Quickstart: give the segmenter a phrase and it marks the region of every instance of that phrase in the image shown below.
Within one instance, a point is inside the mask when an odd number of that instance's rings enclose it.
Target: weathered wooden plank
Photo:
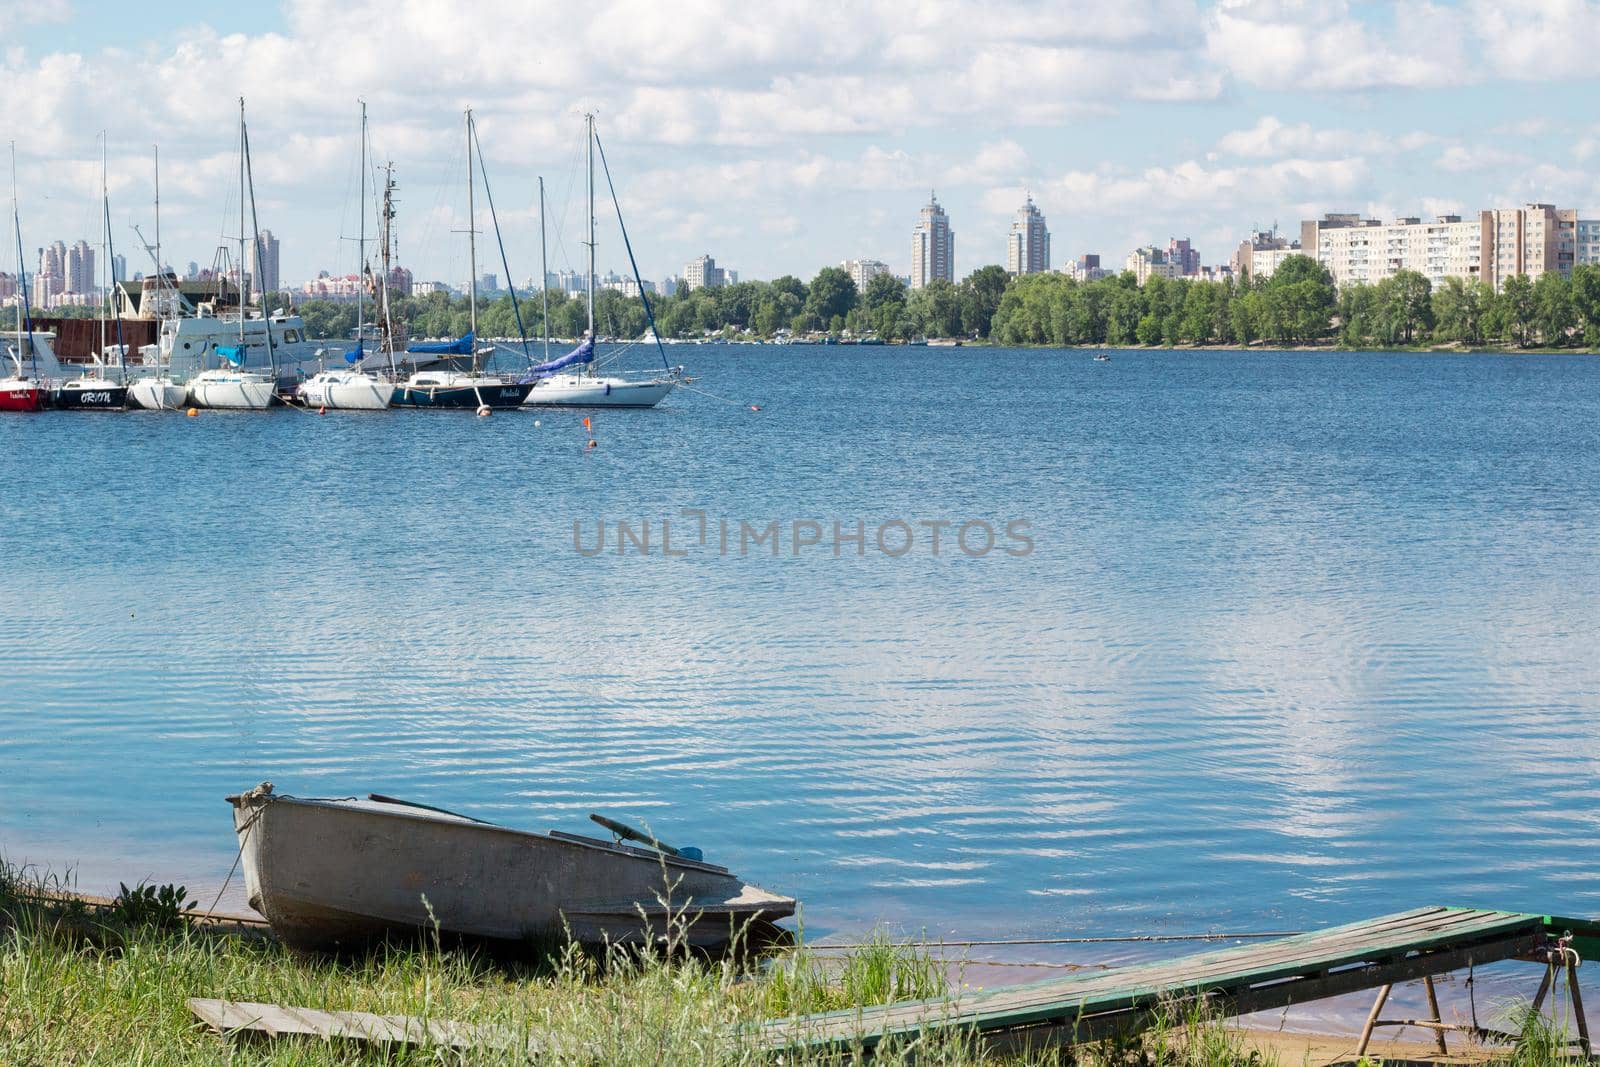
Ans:
[[[330,1011],[253,1002],[236,1002],[217,999],[191,998],[186,1002],[191,1012],[211,1029],[225,1036],[241,1032],[260,1032],[269,1036],[298,1035],[328,1039],[347,1039],[374,1043],[443,1046],[457,1049],[510,1048],[519,1043],[515,1035],[498,1028],[441,1020],[353,1011]]]
[[[905,1034],[931,1026],[957,1025],[982,1031],[1044,1025],[1091,1016],[1116,1016],[1145,1011],[1162,1000],[1204,993],[1221,1002],[1335,995],[1317,990],[1337,987],[1369,988],[1376,973],[1444,973],[1474,961],[1508,958],[1531,949],[1542,933],[1542,918],[1518,913],[1432,907],[1273,941],[1212,951],[1174,961],[1161,961],[976,994],[888,1006],[875,1010],[828,1013],[768,1023],[762,1036],[772,1047],[861,1041],[871,1045],[888,1034]]]

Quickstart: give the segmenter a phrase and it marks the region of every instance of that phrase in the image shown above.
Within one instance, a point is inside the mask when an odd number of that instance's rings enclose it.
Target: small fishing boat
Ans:
[[[797,901],[752,886],[688,848],[675,849],[618,823],[591,815],[617,837],[643,842],[651,848],[560,832],[538,833],[511,829],[428,806],[385,797],[301,798],[275,793],[270,782],[230,798],[249,905],[264,916],[281,939],[295,947],[324,950],[356,946],[394,931],[427,930],[503,942],[534,942],[570,938],[583,943],[658,943],[667,936],[669,913],[682,946],[706,949],[724,948],[738,936],[768,939],[778,931],[771,923],[793,914]]]
[[[1111,360],[1109,354],[1104,351],[1100,351],[1092,358],[1097,362],[1110,362]]]

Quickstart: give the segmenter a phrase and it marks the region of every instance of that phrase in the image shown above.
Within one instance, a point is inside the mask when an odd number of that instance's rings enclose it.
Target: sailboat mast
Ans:
[[[397,375],[394,354],[395,341],[390,303],[389,284],[391,269],[391,232],[393,212],[392,203],[392,193],[394,186],[392,175],[393,164],[390,160],[386,165],[384,191],[380,224],[381,258],[382,277],[380,281],[385,341],[387,345],[391,378]]]
[[[256,270],[261,271],[264,250],[260,238],[260,230],[253,190],[253,173],[250,162],[248,134],[243,122],[243,115],[241,109],[241,128],[243,136],[244,158],[250,205],[250,218],[252,237],[252,246],[255,251]],[[262,299],[262,317],[269,367],[275,383],[277,379],[277,367],[271,327],[271,315],[267,303],[268,294],[263,286],[261,295]]]
[[[155,238],[156,268],[159,279],[165,275],[161,261],[160,210],[159,175],[159,145],[153,145],[154,159],[154,186],[155,198],[154,202],[155,216]]]
[[[469,249],[469,310],[470,334],[472,338],[472,369],[475,374],[478,369],[477,340],[477,267],[475,245],[475,216],[473,150],[473,121],[472,112],[470,108],[466,112],[468,191],[469,216],[468,221]]]
[[[103,217],[100,279],[104,286],[105,301],[101,308],[100,321],[100,344],[97,360],[104,360],[107,339],[106,309],[109,307],[111,299],[109,243],[110,235],[109,202],[107,184],[107,159],[106,132],[102,130],[102,189]]]
[[[19,290],[22,298],[17,305],[17,325],[19,344],[25,328],[30,365],[36,375],[37,370],[32,333],[31,311],[28,306],[27,277],[20,231],[20,219],[17,188],[15,141],[10,141],[10,154],[13,215],[17,254]],[[16,359],[19,376],[21,372],[20,351]]]
[[[365,252],[366,167],[367,129],[367,110],[364,100],[361,104],[360,147],[360,197],[358,201],[359,228],[358,251],[357,326],[357,353],[363,356],[364,331],[363,304],[366,271]]]
[[[594,290],[596,263],[594,160],[594,116],[591,112],[586,117],[586,132],[588,199],[588,240],[589,256],[587,286],[586,285],[588,334],[592,342],[595,338]],[[591,361],[591,369],[596,365]]]
[[[550,337],[548,283],[549,276],[547,258],[546,225],[546,205],[543,179],[541,175],[538,180],[540,204],[541,260],[541,288],[543,307],[543,327],[544,363],[550,360]]]
[[[241,370],[245,361],[245,310],[248,276],[246,269],[246,216],[245,107],[244,98],[240,96],[239,159],[239,257],[238,280],[239,365]]]

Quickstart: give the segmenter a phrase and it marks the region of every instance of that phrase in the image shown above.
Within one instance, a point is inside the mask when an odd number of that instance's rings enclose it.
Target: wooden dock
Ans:
[[[1552,973],[1553,922],[1540,915],[1436,906],[1294,936],[1151,963],[997,989],[856,1010],[831,1012],[774,1021],[759,1029],[762,1046],[769,1050],[868,1051],[885,1042],[904,1044],[931,1030],[964,1030],[999,1048],[1022,1048],[1083,1041],[1144,1028],[1163,1010],[1180,1012],[1203,1001],[1208,1010],[1229,1017],[1425,978],[1477,965],[1518,958],[1544,962]]]

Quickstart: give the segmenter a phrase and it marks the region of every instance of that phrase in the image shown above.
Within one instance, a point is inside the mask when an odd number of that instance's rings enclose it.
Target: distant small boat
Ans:
[[[776,920],[793,915],[797,901],[752,886],[688,849],[675,850],[617,823],[594,817],[613,832],[659,846],[647,848],[554,831],[544,834],[515,830],[422,805],[370,794],[368,798],[304,799],[276,793],[268,782],[230,800],[250,906],[267,918],[277,936],[294,947],[322,950],[356,946],[395,931],[423,929],[506,942],[571,938],[584,943],[651,943],[666,935],[668,911],[683,916],[685,944],[695,948],[720,949],[745,930],[771,938]]]
[[[1108,353],[1104,351],[1100,351],[1093,357],[1095,362],[1111,362],[1110,357]]]

